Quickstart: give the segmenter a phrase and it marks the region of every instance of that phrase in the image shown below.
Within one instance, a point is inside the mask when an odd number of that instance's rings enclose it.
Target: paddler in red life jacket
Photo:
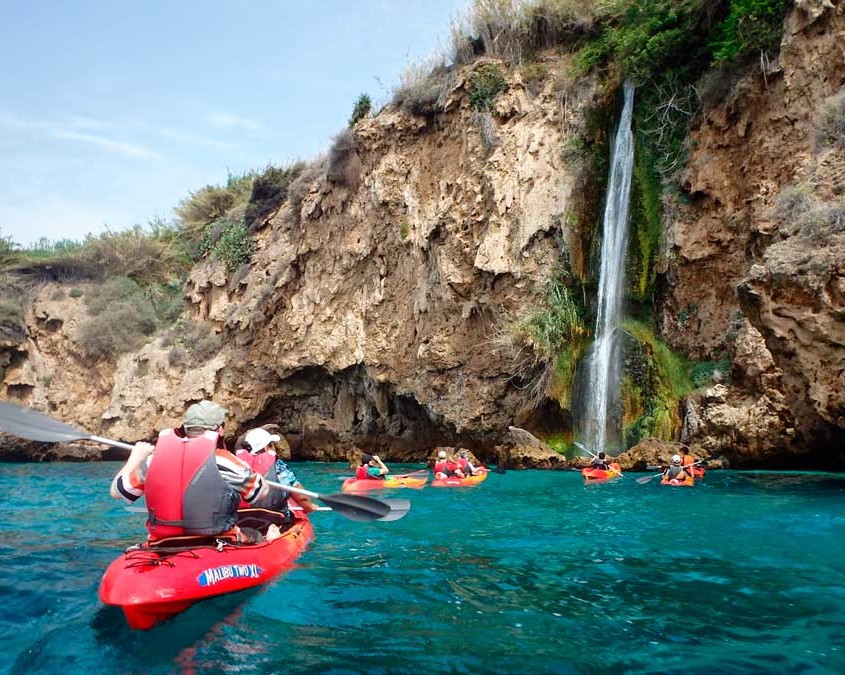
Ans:
[[[473,476],[481,473],[480,469],[475,467],[470,461],[468,457],[468,451],[462,448],[459,452],[458,464],[460,471],[466,476]]]
[[[254,543],[265,539],[258,531],[237,526],[237,509],[241,498],[251,506],[268,508],[282,490],[269,484],[248,465],[229,452],[221,435],[227,410],[211,401],[204,400],[189,406],[181,428],[161,430],[156,446],[143,442],[136,443],[127,461],[112,481],[110,492],[112,497],[133,502],[145,494],[148,512],[147,527],[151,541],[172,537],[191,536],[221,536],[245,543]],[[281,535],[278,527],[272,524],[267,531],[266,540],[270,541]]]
[[[435,479],[440,480],[451,477],[464,478],[465,476],[458,462],[448,456],[444,450],[438,451],[438,458],[434,465]]]
[[[280,435],[271,433],[264,427],[250,429],[237,444],[235,455],[251,467],[254,471],[268,480],[296,487],[302,487],[295,474],[285,462],[277,445],[283,440]],[[274,492],[270,509],[284,514],[286,522],[290,522],[293,517],[290,511],[287,493],[280,490]],[[317,507],[306,496],[292,495],[291,498],[307,513],[313,512]],[[241,497],[240,508],[249,508],[249,504]]]
[[[355,476],[357,480],[383,480],[388,473],[389,475],[389,470],[379,456],[363,453],[362,455],[361,464],[357,467]]]

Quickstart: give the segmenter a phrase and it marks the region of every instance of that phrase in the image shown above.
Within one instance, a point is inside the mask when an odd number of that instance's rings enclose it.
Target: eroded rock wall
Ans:
[[[845,434],[845,320],[842,289],[845,254],[841,233],[812,238],[780,227],[776,216],[779,200],[788,187],[805,184],[817,198],[842,199],[843,148],[820,151],[816,140],[819,110],[824,102],[845,89],[845,15],[842,2],[800,2],[789,11],[779,61],[765,62],[725,88],[729,91],[720,101],[704,101],[706,107],[691,135],[691,153],[682,181],[689,202],[670,207],[666,233],[669,252],[660,307],[660,330],[672,345],[697,358],[717,358],[727,353],[733,361],[734,384],[692,397],[683,441],[703,444],[713,451],[725,449],[744,462],[764,461],[797,452],[817,452],[833,460]]]

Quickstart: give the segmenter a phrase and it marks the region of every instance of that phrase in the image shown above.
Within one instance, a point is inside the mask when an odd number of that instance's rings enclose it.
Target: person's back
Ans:
[[[696,462],[694,457],[685,446],[682,450],[681,466],[689,476],[694,476],[694,469]]]
[[[459,453],[458,465],[461,472],[466,476],[472,476],[479,472],[477,469],[468,458],[468,451],[462,449]]]
[[[182,428],[162,430],[155,446],[145,443],[136,443],[126,463],[112,481],[111,496],[134,502],[142,495],[146,495],[149,537],[153,540],[176,536],[212,535],[227,536],[244,542],[261,540],[261,535],[252,531],[242,531],[236,526],[238,505],[242,497],[251,506],[266,506],[275,496],[269,485],[248,465],[227,450],[220,434],[227,411],[210,401],[202,401],[187,408]]]
[[[668,480],[684,481],[686,474],[684,469],[681,465],[681,457],[675,454],[672,458],[672,463],[666,470],[663,475]]]
[[[599,452],[599,454],[595,457],[591,463],[591,467],[595,469],[609,470],[609,465],[606,460],[606,456],[604,452]]]
[[[225,481],[217,467],[216,458],[218,435],[210,430],[197,437],[179,437],[172,428],[161,432],[144,478],[144,490],[148,511],[147,529],[152,539],[188,535],[215,535],[227,532],[235,526],[237,515],[238,495]]]

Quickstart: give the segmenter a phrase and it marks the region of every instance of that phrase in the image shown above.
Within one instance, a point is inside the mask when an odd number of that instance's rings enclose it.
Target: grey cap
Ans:
[[[203,400],[194,404],[187,409],[183,422],[183,426],[186,430],[190,428],[194,428],[215,429],[223,423],[228,410],[209,400]]]

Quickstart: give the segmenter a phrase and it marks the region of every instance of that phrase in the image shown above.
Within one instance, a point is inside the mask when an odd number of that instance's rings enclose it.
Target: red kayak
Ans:
[[[99,590],[99,598],[104,604],[122,607],[130,628],[146,630],[182,612],[201,600],[246,589],[267,583],[291,567],[313,537],[313,527],[303,511],[293,511],[294,521],[277,540],[250,545],[234,543],[208,536],[199,544],[177,546],[177,537],[153,547],[145,543],[130,548],[110,565],[103,576]],[[252,517],[247,525],[261,529],[255,521],[263,510],[253,509],[241,513]]]
[[[619,477],[622,475],[620,466],[616,463],[609,464],[610,469],[604,469],[589,467],[582,469],[581,474],[587,482],[593,482],[604,481]]]

